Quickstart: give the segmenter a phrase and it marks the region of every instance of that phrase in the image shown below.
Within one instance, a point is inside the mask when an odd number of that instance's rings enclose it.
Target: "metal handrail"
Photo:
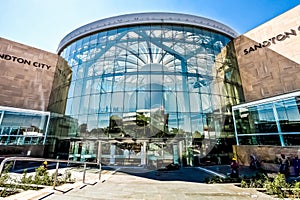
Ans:
[[[57,176],[58,172],[59,163],[66,163],[79,164],[84,165],[83,178],[83,183],[85,183],[86,165],[99,165],[99,181],[101,178],[101,172],[102,168],[101,163],[89,162],[72,161],[68,160],[49,159],[40,158],[28,157],[7,157],[1,162],[0,167],[0,176],[1,176],[6,162],[13,161],[36,161],[36,162],[40,161],[55,162],[56,164],[56,168],[55,172],[53,189],[55,189]]]

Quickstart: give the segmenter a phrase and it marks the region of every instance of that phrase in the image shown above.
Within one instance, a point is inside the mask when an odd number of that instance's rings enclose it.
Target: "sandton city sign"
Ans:
[[[48,70],[52,67],[51,66],[43,63],[38,62],[25,59],[24,58],[11,55],[5,54],[1,54],[0,52],[0,59],[6,60],[19,63],[22,64],[23,64],[36,67],[36,68],[40,68]]]
[[[271,38],[248,48],[244,49],[244,55],[250,54],[250,53],[255,51],[259,48],[261,48],[268,47],[272,45],[276,45],[278,43],[276,42],[281,42],[292,37],[298,36],[297,35],[297,31],[300,31],[300,25],[299,27],[295,29],[291,29],[288,31],[283,32],[285,33],[278,34],[278,35]]]

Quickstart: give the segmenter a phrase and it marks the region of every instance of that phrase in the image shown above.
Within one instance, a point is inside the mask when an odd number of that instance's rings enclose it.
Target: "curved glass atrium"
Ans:
[[[60,51],[60,55],[67,60],[72,69],[72,77],[70,83],[65,112],[72,123],[66,130],[56,129],[55,133],[56,137],[70,139],[69,158],[74,160],[98,159],[107,164],[125,164],[153,165],[158,168],[159,159],[164,163],[185,163],[189,165],[198,165],[209,152],[218,151],[226,152],[231,151],[230,142],[234,142],[234,131],[231,110],[231,106],[240,103],[243,98],[240,79],[233,48],[230,43],[231,38],[223,34],[203,28],[180,25],[149,25],[145,24],[100,31],[83,37],[70,43]],[[49,106],[55,107],[59,103],[58,99]],[[55,90],[61,90],[66,85],[62,85]],[[129,154],[130,159],[124,163]],[[227,138],[229,143],[223,144]]]

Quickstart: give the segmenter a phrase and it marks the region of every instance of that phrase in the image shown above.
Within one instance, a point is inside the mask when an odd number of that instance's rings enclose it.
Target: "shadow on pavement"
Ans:
[[[110,170],[117,170],[116,174],[117,173],[124,173],[135,176],[151,179],[161,181],[179,181],[190,182],[205,183],[205,179],[213,177],[214,175],[208,173],[200,170],[198,168],[192,167],[185,167],[177,169],[171,170],[167,170],[163,169],[155,170],[146,169],[141,167],[142,168],[119,167],[121,168],[115,167],[103,167],[103,169]]]

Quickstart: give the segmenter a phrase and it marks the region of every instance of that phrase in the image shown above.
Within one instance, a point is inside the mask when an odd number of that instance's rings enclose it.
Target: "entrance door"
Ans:
[[[179,155],[178,154],[178,145],[173,143],[155,142],[151,143],[149,143],[147,149],[147,164],[149,168],[159,169],[160,168],[164,168],[171,163],[178,164]]]
[[[144,156],[143,149],[143,144],[139,143],[131,143],[124,142],[120,143],[102,143],[101,146],[101,160],[102,164],[108,165],[127,166],[139,166],[143,165]]]

